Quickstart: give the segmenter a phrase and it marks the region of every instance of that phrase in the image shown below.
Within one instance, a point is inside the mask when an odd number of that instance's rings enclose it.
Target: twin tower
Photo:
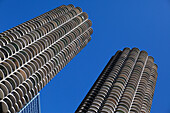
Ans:
[[[92,23],[88,18],[87,13],[83,12],[80,7],[75,7],[72,5],[63,5],[39,16],[1,33],[0,36],[0,113],[14,113],[18,112],[27,113],[31,110],[26,107],[35,98],[40,90],[71,60],[84,48],[91,39],[91,35],[93,31],[91,27]],[[137,48],[130,49],[126,47],[125,49],[116,53],[110,60],[76,111],[76,113],[149,113],[151,107],[157,76],[157,66],[154,62],[153,57],[149,56],[146,51],[141,51]],[[33,110],[37,105],[39,103],[34,103],[31,109]],[[38,109],[36,113],[40,112]]]

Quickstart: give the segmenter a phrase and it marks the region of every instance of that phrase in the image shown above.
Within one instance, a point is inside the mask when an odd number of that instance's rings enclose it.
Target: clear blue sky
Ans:
[[[45,86],[41,92],[41,107],[42,113],[70,113],[74,112],[91,87],[94,82],[97,78],[111,57],[117,50],[121,50],[125,47],[137,47],[141,50],[146,50],[149,54],[155,58],[155,61],[158,66],[158,76],[155,93],[152,106],[151,113],[170,113],[170,92],[169,88],[170,84],[170,60],[168,60],[170,56],[170,0],[0,0],[0,32],[8,29],[46,12],[61,5],[73,4],[82,8],[89,16],[93,23],[93,27],[94,31],[91,42],[58,74],[47,86]]]

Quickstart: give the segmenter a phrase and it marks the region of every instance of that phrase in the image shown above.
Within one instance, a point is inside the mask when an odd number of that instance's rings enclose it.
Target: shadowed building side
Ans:
[[[110,60],[107,65],[98,78],[88,93],[79,106],[76,111],[76,113],[110,113],[127,113],[131,112],[136,113],[146,113],[150,112],[154,91],[156,83],[157,75],[157,67],[154,61],[153,57],[149,56],[148,55],[146,51],[141,51],[137,48],[130,49],[126,48],[122,51],[118,51]]]
[[[34,98],[43,87],[63,68],[69,63],[71,59],[75,57],[87,44],[91,39],[91,35],[93,31],[91,27],[92,23],[88,18],[87,13],[83,12],[80,7],[75,7],[72,5],[63,5],[48,12],[21,24],[8,30],[1,33],[0,36],[0,112],[5,113],[9,112],[13,113],[18,112],[33,98]]]

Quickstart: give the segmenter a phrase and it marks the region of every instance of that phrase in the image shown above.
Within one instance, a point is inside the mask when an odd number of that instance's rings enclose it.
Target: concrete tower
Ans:
[[[67,6],[63,5],[50,11],[30,20],[8,30],[0,34],[0,112],[7,113],[13,113],[18,112],[35,96],[64,66],[84,48],[91,39],[91,35],[93,31],[91,28],[92,23],[88,18],[87,13],[83,12],[81,8],[70,5]]]
[[[155,87],[157,76],[157,66],[154,62],[154,61],[153,57],[149,56],[148,56],[147,52],[134,48],[131,50],[128,48],[126,48],[122,51],[118,51],[110,60],[105,68],[92,87],[80,105],[76,111],[76,113],[131,113],[149,113],[150,111],[151,106]]]

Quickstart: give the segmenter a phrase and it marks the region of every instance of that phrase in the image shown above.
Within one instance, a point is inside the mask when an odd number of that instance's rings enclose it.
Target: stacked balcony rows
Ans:
[[[129,53],[127,58],[124,63],[121,69],[121,70],[115,79],[115,80],[116,81],[112,82],[112,86],[110,86],[111,88],[110,92],[108,93],[108,97],[105,101],[105,102],[101,111],[115,111],[115,108],[118,104],[118,102],[122,95],[122,93],[125,89],[127,83],[129,79],[131,74],[134,67],[139,54],[139,50],[135,48],[133,48]],[[113,105],[111,108],[110,104]],[[109,108],[111,109],[108,109]]]
[[[129,112],[134,113],[142,113],[140,112],[146,113],[150,112],[156,81],[157,75],[157,67],[152,57],[148,56],[147,52],[134,48],[131,51],[129,48],[125,48],[123,51],[119,51],[115,54],[114,58],[111,59],[106,67],[105,66],[104,72],[102,72],[98,79],[89,92],[76,111],[78,113],[82,112],[95,113],[129,113]]]
[[[98,78],[91,89],[86,96],[79,107],[76,112],[87,112],[92,103],[97,95],[99,91],[103,85],[106,80],[106,79],[108,75],[111,71],[119,57],[122,52],[118,51],[110,60],[107,65]]]
[[[84,12],[79,7],[75,8],[72,4],[67,6],[63,6],[51,11],[50,12],[36,18],[32,22],[27,22],[21,26],[14,29],[9,29],[10,32],[6,32],[2,33],[4,35],[0,39],[2,39],[10,35],[16,34],[17,29],[18,30],[27,28],[29,25],[30,30],[14,37],[13,37],[3,44],[0,48],[1,63],[0,64],[0,102],[1,112],[7,112],[11,113],[18,112],[43,88],[64,66],[84,48],[91,39],[91,34],[94,32],[91,28],[92,23],[88,19],[88,15]]]
[[[0,40],[1,43],[1,46],[7,43],[9,39],[15,37],[19,36],[23,36],[25,34],[30,32],[34,29],[35,29],[52,20],[64,14],[74,8],[74,6],[73,5],[69,5],[67,6],[63,5],[61,6],[56,8],[39,16],[34,18],[19,25],[12,28],[1,33],[0,32],[0,36],[3,38]]]
[[[107,74],[106,72],[107,76],[105,79],[105,81],[99,81],[97,85],[93,84],[96,86],[93,86],[94,88],[90,90],[97,90],[97,92],[94,97],[92,93],[92,99],[88,100],[88,98],[89,98],[91,97],[87,97],[86,101],[85,101],[81,104],[77,110],[77,112],[82,112],[80,111],[89,112],[98,112],[104,101],[107,97],[105,96],[107,96],[107,92],[109,92],[110,88],[109,89],[107,83],[108,85],[111,81],[111,85],[115,79],[115,78],[120,70],[122,65],[123,65],[124,62],[127,57],[127,56],[129,53],[130,49],[126,48],[126,49],[123,50],[125,51],[118,53],[120,54],[117,59],[113,59],[114,62],[113,67],[110,67],[110,70]],[[100,89],[97,88],[98,84],[100,85],[101,83],[101,85]],[[100,90],[100,94],[99,92]]]
[[[130,77],[126,86],[126,88],[123,93],[122,96],[122,97],[119,102],[119,105],[117,107],[117,111],[121,111],[123,110],[125,112],[129,112],[129,110],[131,106],[131,104],[133,100],[135,93],[138,83],[138,82],[140,79],[141,75],[143,72],[144,67],[147,60],[147,53],[145,51],[141,51],[135,65]],[[122,82],[121,80],[120,82]]]
[[[142,103],[141,110],[142,113],[146,113],[150,112],[151,107],[152,103],[152,101],[153,97],[156,84],[157,76],[158,76],[157,69],[157,65],[155,64],[154,63],[151,69],[151,71],[148,82],[146,86],[146,92],[145,90],[146,93],[142,95],[143,99],[144,100],[140,103]],[[142,92],[139,93],[142,94]]]
[[[15,30],[14,32],[7,35],[1,37],[0,40],[2,40],[2,47],[0,49],[0,60],[3,60],[7,58],[13,54],[19,51],[20,51],[34,42],[55,30],[60,27],[68,21],[73,18],[77,15],[81,13],[83,11],[78,7],[76,8],[74,8],[68,12],[63,14],[58,15],[57,17],[52,20],[48,19],[50,20],[47,19],[43,22],[42,20],[41,26],[37,26],[39,25],[35,23],[32,23],[27,26],[30,30],[25,30],[19,32],[21,33],[17,33]],[[59,34],[58,32],[59,35],[61,31],[59,32],[58,30]],[[35,24],[34,26],[31,24]],[[40,23],[40,20],[39,21]]]

